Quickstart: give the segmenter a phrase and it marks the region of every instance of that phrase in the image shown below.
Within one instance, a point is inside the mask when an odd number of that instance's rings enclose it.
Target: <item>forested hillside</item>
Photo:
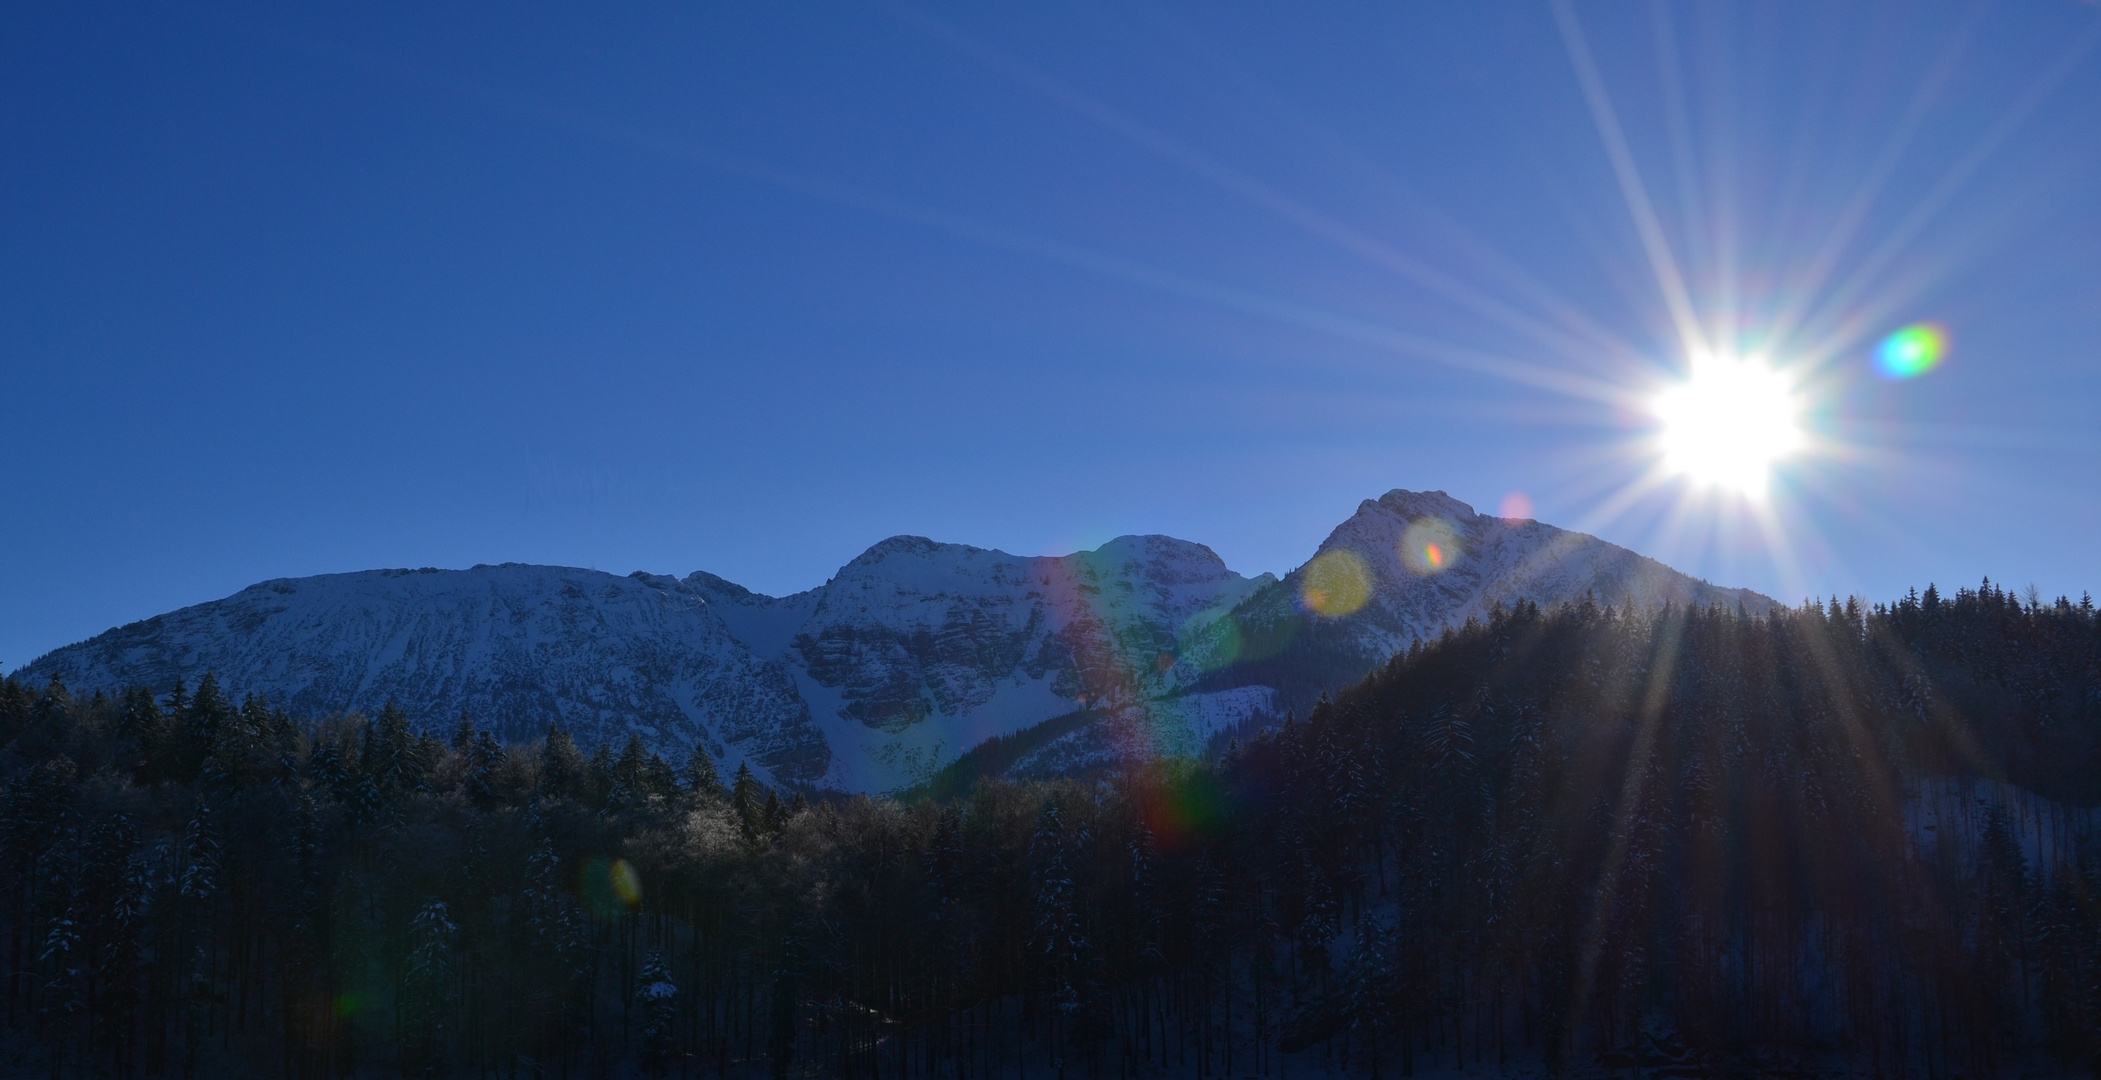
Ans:
[[[1204,764],[1134,763],[1095,779],[1014,785],[989,780],[951,801],[795,797],[716,770],[707,756],[667,763],[636,741],[582,751],[557,727],[538,745],[504,747],[466,715],[451,732],[414,732],[404,714],[295,718],[205,680],[191,691],[74,698],[61,685],[0,684],[0,917],[5,919],[3,1070],[55,1076],[774,1076],[907,1077],[1392,1074],[1509,1066],[1578,1074],[2000,1076],[2101,1064],[2101,624],[2090,602],[2027,602],[1991,586],[1868,609],[1836,603],[1756,616],[1723,609],[1516,606],[1408,652],[1301,718]]]

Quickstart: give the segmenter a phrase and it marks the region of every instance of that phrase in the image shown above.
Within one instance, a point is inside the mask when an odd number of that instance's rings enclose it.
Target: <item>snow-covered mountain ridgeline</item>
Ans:
[[[214,670],[230,689],[262,692],[299,715],[379,708],[394,699],[425,725],[446,726],[462,711],[514,742],[539,737],[556,718],[587,744],[625,739],[630,730],[675,756],[698,742],[732,768],[742,761],[774,779],[856,791],[887,791],[922,781],[972,746],[1062,717],[1096,717],[1037,750],[1020,766],[1044,772],[1118,753],[1198,753],[1216,732],[1280,710],[1311,684],[1280,666],[1355,674],[1414,640],[1519,598],[1546,603],[1593,594],[1602,604],[1721,603],[1765,610],[1767,598],[1703,584],[1615,545],[1546,525],[1481,516],[1444,494],[1397,491],[1365,504],[1286,579],[1236,575],[1207,547],[1164,536],[1127,536],[1078,555],[1034,558],[904,536],[877,543],[819,588],[775,599],[702,572],[684,578],[512,564],[459,570],[375,571],[263,582],[230,597],[131,624],[45,655],[19,674],[38,683],[56,676],[77,689],[143,684],[161,691]]]
[[[1210,737],[1258,713],[1270,715],[1310,706],[1320,693],[1354,681],[1412,643],[1526,600],[1543,606],[1590,597],[1611,606],[1721,605],[1763,614],[1775,606],[1773,600],[1748,590],[1716,587],[1596,537],[1532,521],[1485,516],[1444,493],[1397,490],[1361,503],[1357,512],[1335,529],[1306,564],[1233,605],[1202,610],[1181,624],[1165,677],[1135,679],[1139,694],[1129,706],[1111,701],[1107,723],[1081,726],[1019,756],[1010,771],[1025,775],[1059,772],[1136,749],[1171,753],[1200,751]]]
[[[1722,588],[1692,578],[1650,558],[1591,536],[1530,520],[1482,515],[1444,493],[1394,490],[1377,500],[1365,500],[1354,515],[1335,529],[1307,563],[1236,612],[1240,654],[1212,659],[1246,659],[1248,636],[1274,640],[1296,624],[1351,660],[1374,663],[1470,618],[1484,618],[1494,606],[1529,601],[1545,606],[1590,595],[1599,603],[1648,609],[1666,604],[1738,607],[1759,615],[1773,607],[1773,600],[1745,589]],[[1203,648],[1220,649],[1217,630],[1199,637]]]
[[[920,781],[973,745],[1085,707],[1111,708],[1149,702],[1179,688],[1173,659],[1177,631],[1200,613],[1229,610],[1275,578],[1241,578],[1203,545],[1163,536],[1126,536],[1087,553],[1033,558],[910,537],[895,537],[869,548],[822,588],[780,599],[759,596],[711,575],[696,574],[685,580],[756,654],[775,660],[793,675],[835,757],[824,782],[853,790],[884,790]],[[1240,721],[1267,703],[1242,693],[1198,701],[1194,708],[1226,709],[1226,718],[1194,717],[1201,727]],[[1199,750],[1204,731],[1175,728],[1170,749]]]
[[[77,690],[140,684],[164,693],[180,678],[192,686],[212,671],[231,692],[259,692],[296,715],[317,716],[342,710],[375,713],[393,699],[425,727],[446,728],[463,711],[510,742],[538,738],[557,717],[586,746],[638,732],[655,746],[690,746],[703,737],[713,751],[751,760],[781,778],[815,778],[829,766],[830,752],[787,671],[754,657],[701,598],[670,577],[620,576],[583,569],[509,564],[460,570],[381,570],[266,581],[228,597],[134,623],[48,654],[24,669],[37,682],[55,676]]]

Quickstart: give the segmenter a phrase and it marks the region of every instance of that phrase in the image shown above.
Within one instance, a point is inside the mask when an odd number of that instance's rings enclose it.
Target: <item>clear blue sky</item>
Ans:
[[[2101,6],[2069,0],[1978,7],[1904,1],[1850,5],[1578,5],[1579,38],[1545,4],[1092,6],[602,5],[555,11],[518,5],[7,5],[0,9],[0,664],[266,578],[379,567],[526,561],[680,573],[703,568],[776,594],[815,585],[871,542],[902,531],[1031,554],[1066,551],[1134,531],[1206,541],[1243,573],[1290,569],[1361,499],[1397,487],[1444,489],[1487,510],[1521,490],[1544,520],[1586,528],[1712,579],[1790,597],[1993,579],[2054,594],[2101,586]],[[1798,300],[1811,314],[1777,359],[1800,365],[1821,449],[1783,467],[1762,531],[1745,508],[1688,504],[1673,484],[1637,492],[1644,415],[1598,386],[1641,392],[1686,362],[1625,180],[1635,176],[1698,317],[1754,347]],[[1874,341],[1900,325],[1932,320],[1955,342],[1940,369],[1903,383],[1873,375]]]

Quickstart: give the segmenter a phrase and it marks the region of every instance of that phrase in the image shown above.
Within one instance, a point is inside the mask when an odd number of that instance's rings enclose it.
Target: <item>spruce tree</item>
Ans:
[[[107,1050],[118,1075],[130,1072],[134,1026],[137,1020],[141,952],[149,884],[146,869],[136,857],[139,834],[129,815],[119,813],[96,823],[86,834],[73,919],[81,929],[90,984],[96,990],[90,1017],[89,1043]]]
[[[674,1026],[677,1014],[678,988],[672,981],[659,950],[649,950],[636,976],[633,996],[640,1013],[639,1048],[638,1061],[647,1077],[662,1077],[667,1073],[676,1051]]]
[[[732,809],[747,842],[756,842],[764,827],[761,787],[749,769],[748,764],[741,762],[731,784],[730,801]]]
[[[584,775],[585,765],[584,759],[569,735],[558,722],[551,725],[540,755],[538,789],[542,797],[566,799],[579,797],[585,785]]]
[[[704,743],[697,741],[688,760],[684,773],[684,786],[693,798],[704,800],[725,798],[727,794],[721,782],[718,770]]]
[[[181,711],[176,750],[177,771],[174,778],[186,782],[200,775],[219,737],[221,729],[231,723],[235,715],[235,709],[221,690],[215,673],[208,672],[200,683],[195,694]]]
[[[445,1074],[445,1054],[452,1012],[451,989],[457,928],[445,903],[434,899],[427,902],[410,923],[410,952],[401,983],[401,1065],[405,1076],[435,1077]]]

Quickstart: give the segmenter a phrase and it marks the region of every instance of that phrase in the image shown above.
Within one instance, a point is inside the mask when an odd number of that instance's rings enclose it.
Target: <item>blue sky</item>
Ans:
[[[873,541],[902,532],[1028,553],[1064,552],[1136,531],[1203,540],[1243,573],[1289,570],[1362,500],[1394,487],[1444,489],[1486,511],[1522,491],[1542,519],[1595,532],[1717,581],[1790,597],[1996,580],[2053,594],[2101,586],[2101,48],[2101,6],[2040,0],[2016,5],[1576,5],[1372,5],[635,6],[623,11],[486,6],[11,5],[0,11],[0,455],[8,523],[0,532],[0,664],[266,578],[368,568],[523,561],[723,576],[776,594],[815,585]],[[1702,326],[1797,372],[1817,449],[1785,462],[1760,507],[1647,483],[1645,395],[1685,367],[1658,243]],[[1941,368],[1903,383],[1874,376],[1874,342],[1920,320],[1945,325],[1954,344]],[[1795,334],[1769,339],[1790,310],[1808,312]]]

